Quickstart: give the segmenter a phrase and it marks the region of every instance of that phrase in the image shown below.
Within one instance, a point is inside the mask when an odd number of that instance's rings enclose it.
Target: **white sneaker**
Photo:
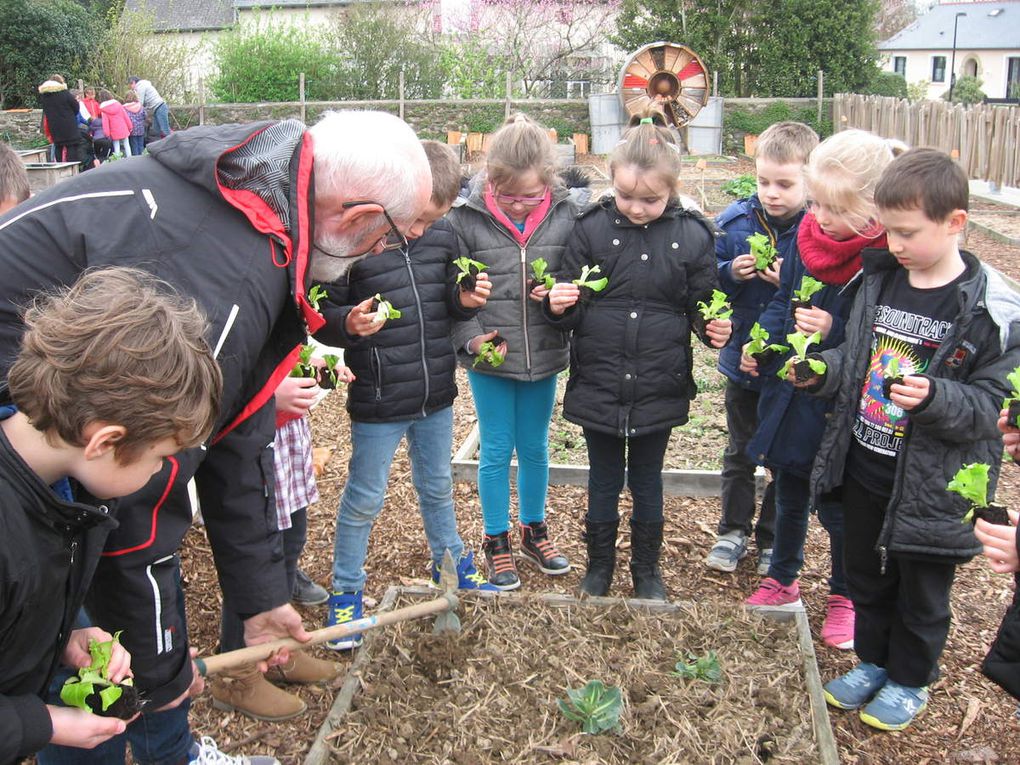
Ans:
[[[248,757],[241,755],[236,756],[227,754],[220,751],[216,743],[211,737],[204,736],[197,742],[193,743],[189,756],[189,762],[195,765],[281,765],[275,757],[265,755]]]
[[[732,572],[736,569],[738,562],[748,554],[748,540],[741,530],[735,530],[719,536],[709,554],[704,560],[704,564],[712,569],[724,572]]]

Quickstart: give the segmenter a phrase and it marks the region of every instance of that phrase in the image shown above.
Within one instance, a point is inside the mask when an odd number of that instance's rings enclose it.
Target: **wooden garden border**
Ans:
[[[782,621],[794,620],[796,624],[797,640],[802,657],[806,689],[809,696],[813,729],[820,756],[819,765],[839,765],[840,760],[824,696],[809,625],[805,611],[801,609],[794,611],[759,611],[767,617]],[[350,710],[354,697],[361,685],[361,673],[372,660],[372,649],[381,631],[377,630],[367,633],[355,659],[349,668],[346,679],[318,733],[304,761],[304,765],[327,765],[331,760],[331,748],[327,741],[329,735],[342,727],[344,717]],[[674,612],[683,610],[683,604],[607,597],[587,597],[583,599],[561,594],[538,595],[541,601],[553,607],[604,607],[623,604],[633,608],[654,612]],[[401,595],[406,595],[431,599],[435,597],[437,590],[426,587],[406,587],[390,586],[378,608],[382,611],[391,610]],[[511,593],[472,593],[473,597],[518,597],[512,594]]]
[[[667,469],[662,472],[664,494],[674,496],[705,497],[717,497],[721,495],[722,485],[721,470],[689,470]],[[453,480],[477,482],[479,431],[476,423],[462,445],[455,453],[452,462]],[[589,466],[585,465],[574,465],[551,463],[549,467],[549,484],[587,486]],[[760,495],[765,489],[765,471],[759,467],[756,471],[756,490]],[[511,476],[516,476],[517,464],[515,459],[511,464]]]

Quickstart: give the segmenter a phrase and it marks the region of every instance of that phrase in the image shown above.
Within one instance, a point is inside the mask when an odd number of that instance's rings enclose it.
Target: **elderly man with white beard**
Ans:
[[[144,715],[129,725],[128,731],[89,751],[50,746],[38,756],[40,763],[123,763],[129,741],[135,763],[176,763],[199,757],[213,742],[194,742],[187,721],[188,699],[203,688],[189,650],[177,550],[193,518],[186,486],[194,476],[225,602],[245,618],[245,641],[250,645],[289,635],[303,641],[309,637],[289,600],[273,493],[274,390],[294,364],[299,347],[324,321],[306,298],[311,283],[336,281],[357,257],[380,252],[401,238],[429,201],[432,177],[419,140],[407,125],[388,113],[330,112],[309,129],[296,120],[191,128],[150,146],[149,156],[111,165],[65,181],[28,200],[0,218],[0,372],[5,379],[23,331],[21,309],[37,291],[71,283],[90,266],[125,265],[146,269],[197,301],[209,320],[207,337],[224,374],[223,403],[215,435],[203,448],[182,452],[169,459],[141,492],[122,498],[114,511],[121,525],[110,534],[86,604],[88,619],[111,632],[122,631],[121,641],[131,653],[136,686],[149,702]],[[272,763],[272,758],[250,758],[252,763]]]

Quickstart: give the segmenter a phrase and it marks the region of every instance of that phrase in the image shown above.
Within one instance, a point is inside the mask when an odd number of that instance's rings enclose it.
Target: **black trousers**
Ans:
[[[909,687],[926,686],[938,678],[938,662],[946,642],[951,621],[950,592],[956,570],[956,563],[902,556],[888,556],[885,573],[881,573],[881,559],[875,548],[885,518],[889,497],[874,493],[847,474],[843,486],[844,532],[844,558],[848,588],[855,608],[855,651],[860,659],[885,668],[893,681]]]
[[[663,516],[663,502],[662,471],[665,451],[670,437],[671,430],[658,431],[637,437],[620,437],[584,428],[589,460],[588,503],[588,519],[594,522],[610,522],[618,520],[619,497],[626,481],[633,497],[633,519],[639,522],[650,523],[662,522]]]
[[[722,481],[722,513],[717,532],[719,536],[738,529],[748,536],[752,533],[752,522],[755,516],[756,502],[754,473],[757,466],[746,453],[746,449],[758,426],[758,410],[759,393],[736,384],[728,379],[725,391],[725,407],[729,439],[723,458]],[[774,481],[769,481],[765,489],[757,522],[753,527],[758,550],[772,548],[774,544],[776,517]]]

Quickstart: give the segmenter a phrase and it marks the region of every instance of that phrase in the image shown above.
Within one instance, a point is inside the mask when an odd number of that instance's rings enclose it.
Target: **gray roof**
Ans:
[[[230,0],[126,0],[125,5],[126,10],[151,13],[154,17],[154,30],[159,31],[200,31],[222,29],[232,25],[234,21],[234,3]]]
[[[882,51],[919,50],[948,50],[952,48],[954,23],[957,13],[966,13],[958,20],[956,49],[995,49],[1020,50],[1020,0],[982,0],[977,2],[936,5],[910,25],[877,46]]]

